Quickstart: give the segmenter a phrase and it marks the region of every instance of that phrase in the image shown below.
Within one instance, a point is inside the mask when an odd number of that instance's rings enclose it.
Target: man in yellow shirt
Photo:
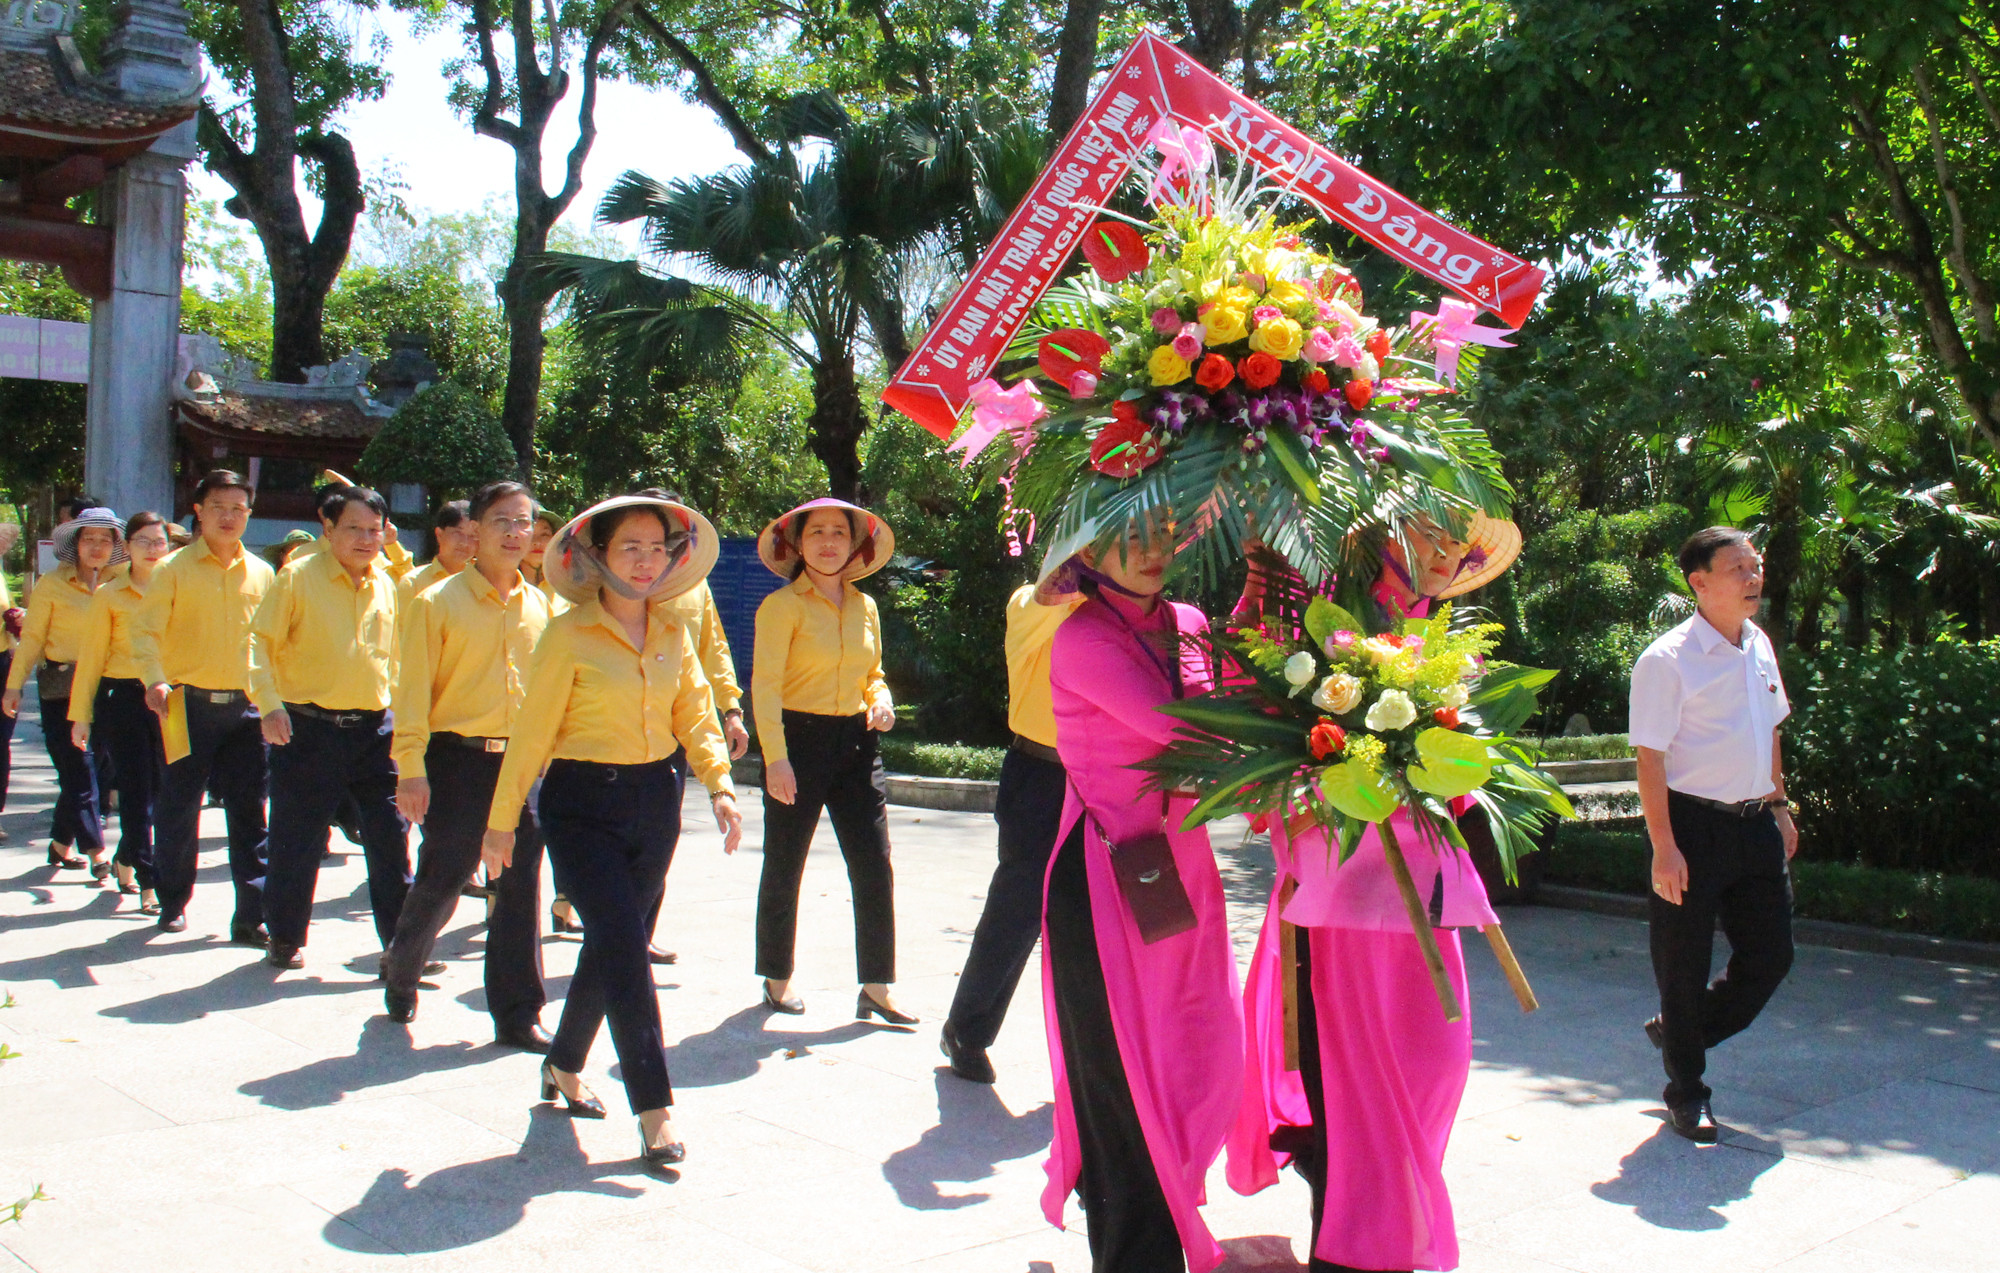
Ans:
[[[416,874],[383,963],[386,1011],[392,1022],[414,1020],[420,975],[438,934],[453,915],[462,889],[480,863],[481,842],[507,745],[524,698],[531,655],[552,613],[548,599],[519,569],[533,537],[532,494],[519,482],[501,481],[481,488],[470,501],[469,520],[478,530],[472,565],[406,602],[400,614],[402,654],[394,696],[394,755],[399,775],[396,803],[407,818],[424,829]],[[513,866],[495,881],[485,947],[485,992],[498,1043],[546,1053],[550,1038],[537,1019],[545,1000],[538,929],[542,842],[534,815],[524,803],[515,835]]]
[[[269,589],[251,625],[249,682],[271,752],[271,837],[265,909],[270,936],[266,962],[277,969],[301,968],[319,869],[340,798],[351,794],[358,807],[374,922],[384,948],[392,941],[409,880],[407,828],[396,808],[390,703],[397,658],[397,588],[380,559],[388,510],[380,494],[366,488],[330,489],[319,507],[328,547],[288,565]]]
[[[241,546],[254,496],[246,480],[230,470],[217,470],[200,479],[193,502],[201,536],[160,565],[134,618],[131,649],[153,711],[166,716],[170,690],[182,690],[190,754],[165,768],[155,812],[154,854],[161,929],[181,932],[196,878],[199,814],[212,777],[226,813],[229,864],[236,897],[229,938],[240,945],[264,946],[262,890],[265,876],[267,751],[258,714],[248,695],[248,623],[275,577],[270,565]]]
[[[25,613],[14,606],[6,579],[4,560],[19,538],[21,531],[20,523],[0,523],[0,683],[4,683],[11,668],[12,654],[17,638],[17,632]],[[4,812],[10,769],[11,738],[14,731],[15,718],[0,712],[0,812]],[[0,843],[5,843],[7,838],[4,828],[0,828]]]
[[[404,602],[461,571],[472,559],[478,540],[476,524],[470,516],[468,500],[447,501],[434,516],[433,531],[436,551],[432,560],[399,579],[399,597]]]
[[[1045,877],[1059,831],[1067,778],[1056,752],[1056,733],[1050,684],[1050,654],[1057,629],[1082,600],[1081,593],[1065,604],[1050,607],[1035,602],[1033,585],[1024,585],[1011,596],[1006,611],[1005,654],[1009,677],[1009,725],[1014,737],[1002,765],[996,808],[999,860],[942,1035],[941,1045],[954,1073],[971,1081],[993,1083],[996,1077],[986,1051],[996,1038],[1027,959],[1040,935]]]

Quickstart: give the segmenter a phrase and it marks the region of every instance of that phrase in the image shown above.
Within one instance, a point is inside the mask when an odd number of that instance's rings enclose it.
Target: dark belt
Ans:
[[[1056,748],[1039,743],[1020,734],[1014,733],[1011,744],[1012,748],[1036,759],[1059,765],[1063,762]]]
[[[509,739],[502,737],[467,736],[447,731],[436,731],[431,736],[433,741],[485,753],[505,753]]]
[[[1698,806],[1743,819],[1749,819],[1769,811],[1770,806],[1763,797],[1737,802],[1719,801],[1669,789],[1670,798],[1691,802]]]
[[[339,712],[329,711],[312,704],[288,704],[284,705],[286,711],[323,722],[342,729],[355,728],[367,725],[379,725],[385,709],[370,709]]]
[[[247,696],[244,690],[212,690],[190,685],[181,685],[188,699],[196,699],[216,705],[230,705],[245,701]]]

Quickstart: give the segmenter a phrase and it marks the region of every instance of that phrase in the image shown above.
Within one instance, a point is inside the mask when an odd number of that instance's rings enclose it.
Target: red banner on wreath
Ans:
[[[1517,327],[1526,320],[1547,272],[1449,224],[1327,150],[1240,93],[1166,41],[1146,32],[1125,53],[1028,193],[883,393],[883,400],[942,438],[950,435],[969,398],[971,385],[987,376],[1040,297],[1062,273],[1081,236],[1129,169],[1129,157],[1155,122],[1167,116],[1201,129],[1380,250]]]

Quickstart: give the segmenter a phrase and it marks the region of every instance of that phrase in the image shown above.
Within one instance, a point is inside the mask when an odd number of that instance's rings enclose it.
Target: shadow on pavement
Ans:
[[[1773,1142],[1758,1141],[1755,1145],[1724,1143],[1697,1150],[1663,1123],[1654,1134],[1621,1159],[1618,1177],[1592,1185],[1589,1192],[1605,1201],[1631,1207],[1636,1217],[1656,1227],[1687,1231],[1710,1231],[1725,1228],[1730,1221],[1720,1208],[1749,1197],[1757,1177],[1779,1164],[1783,1150]]]
[[[1053,1135],[1053,1104],[1045,1103],[1018,1115],[1009,1111],[991,1085],[960,1080],[942,1067],[935,1074],[939,1121],[913,1145],[896,1151],[883,1163],[882,1172],[904,1206],[922,1210],[951,1210],[986,1202],[991,1196],[986,1193],[943,1194],[939,1182],[974,1182],[990,1178],[1000,1162],[1021,1158],[1045,1149]]]
[[[162,932],[153,917],[139,915],[130,911],[133,927],[101,941],[46,954],[0,963],[0,980],[17,982],[46,980],[62,990],[98,985],[91,969],[177,954],[210,951],[226,944],[220,937],[198,942]],[[79,911],[67,911],[46,918],[53,922],[66,917],[77,920],[123,918],[102,911],[101,904]],[[43,915],[24,918],[10,917],[6,925],[10,932],[31,927],[47,927]],[[107,1012],[124,1013],[129,1006]]]
[[[290,998],[349,993],[378,989],[373,981],[324,981],[318,978],[282,974],[266,966],[253,950],[242,952],[250,962],[208,982],[101,1010],[101,1015],[123,1018],[137,1024],[177,1024],[200,1019],[212,1012],[222,1012],[254,1007]]]
[[[822,1031],[794,1031],[764,1028],[768,1023],[783,1019],[760,1005],[734,1013],[710,1030],[687,1036],[665,1050],[675,1088],[722,1086],[754,1077],[764,1059],[787,1051],[852,1040],[877,1032],[871,1024],[856,1022]]]
[[[385,1086],[430,1073],[462,1068],[493,1059],[492,1050],[463,1041],[415,1049],[407,1026],[395,1024],[383,1016],[373,1016],[364,1024],[353,1055],[323,1059],[292,1070],[242,1084],[237,1090],[277,1109],[298,1110],[338,1104],[346,1095],[373,1087]]]
[[[593,1193],[628,1199],[643,1197],[644,1189],[610,1182],[607,1177],[636,1175],[640,1171],[632,1160],[594,1165],[585,1156],[569,1118],[549,1107],[533,1110],[527,1137],[518,1151],[440,1169],[417,1180],[400,1167],[383,1170],[361,1201],[324,1225],[323,1238],[331,1245],[351,1250],[365,1250],[353,1242],[354,1230],[406,1254],[437,1252],[469,1246],[501,1234],[521,1223],[532,1200],[553,1193]]]

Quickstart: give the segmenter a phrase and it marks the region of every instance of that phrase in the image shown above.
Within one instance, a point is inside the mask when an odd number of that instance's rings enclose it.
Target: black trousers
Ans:
[[[292,729],[291,742],[270,752],[271,828],[264,912],[272,944],[305,946],[318,877],[334,817],[343,794],[351,794],[359,807],[371,909],[378,937],[385,951],[393,941],[410,878],[407,825],[394,803],[397,775],[390,751],[394,717],[386,710],[342,714],[359,719],[348,726],[310,716],[287,704]]]
[[[947,1019],[961,1043],[982,1049],[990,1047],[996,1039],[1026,963],[1040,935],[1045,877],[1060,828],[1067,779],[1062,765],[1010,747],[1002,762],[995,813],[998,830],[998,862]]]
[[[0,712],[0,812],[4,812],[11,770],[11,743],[17,718]],[[11,669],[13,654],[12,650],[0,650],[0,685],[4,685]]]
[[[1675,842],[1687,862],[1688,882],[1679,906],[1653,895],[1650,904],[1651,955],[1660,996],[1664,1067],[1669,1080],[1662,1097],[1669,1107],[1677,1108],[1707,1100],[1711,1092],[1703,1081],[1707,1050],[1750,1026],[1788,972],[1794,957],[1791,923],[1792,891],[1781,834],[1769,811],[1748,819],[1704,807],[1670,792],[1669,813]],[[1722,975],[1710,983],[1713,935],[1719,923],[1733,950]]]
[[[690,775],[690,768],[684,747],[677,750],[670,759],[680,788],[675,797],[676,807],[680,808]],[[664,887],[646,917],[646,929],[649,945],[655,941],[658,920],[664,903]],[[677,823],[675,834],[675,845],[669,845],[670,859],[679,837],[679,827]]]
[[[1086,866],[1082,821],[1058,850],[1049,878],[1046,908],[1048,947],[1043,954],[1051,969],[1059,1033],[1082,1159],[1076,1194],[1085,1212],[1094,1273],[1183,1273],[1186,1265],[1177,1230],[1152,1162],[1117,1045],[1098,948]]]
[[[93,854],[104,847],[95,758],[74,746],[68,717],[69,697],[40,699],[40,717],[46,749],[58,776],[58,797],[52,812],[51,838],[56,844],[71,845]]]
[[[504,754],[471,749],[452,734],[433,734],[424,759],[432,796],[423,827],[415,874],[382,965],[388,989],[413,996],[437,936],[456,912],[463,888],[479,865],[481,843]],[[493,905],[487,928],[484,973],[487,1008],[499,1032],[536,1024],[546,1000],[539,941],[539,885],[544,850],[539,825],[525,804],[517,828],[512,863],[493,883]]]
[[[648,953],[647,918],[661,893],[679,829],[681,785],[670,760],[626,767],[560,759],[552,761],[542,783],[538,812],[556,884],[583,922],[584,939],[548,1060],[554,1067],[573,1073],[582,1070],[600,1027],[608,1020],[630,1107],[634,1113],[672,1105],[660,1013]]]
[[[100,682],[93,707],[93,744],[109,752],[118,802],[120,834],[115,862],[133,870],[141,887],[157,888],[158,880],[154,864],[154,808],[161,784],[164,761],[158,716],[146,706],[144,685],[138,679],[106,679]]]
[[[198,864],[198,825],[205,792],[213,785],[223,804],[227,826],[228,860],[236,898],[231,928],[253,928],[262,923],[267,841],[266,811],[267,753],[258,712],[244,694],[204,690],[192,686],[184,687],[190,754],[163,769],[161,791],[155,806],[154,856],[163,921],[182,914],[191,898]]]
[[[771,980],[787,980],[793,975],[799,895],[805,862],[822,808],[829,814],[847,871],[853,899],[858,980],[863,983],[887,983],[895,980],[895,928],[892,872],[886,815],[886,779],[879,755],[877,734],[866,727],[865,715],[829,716],[787,711],[783,715],[786,744],[797,782],[796,799],[787,806],[764,793],[764,853],[756,920],[756,972]]]

